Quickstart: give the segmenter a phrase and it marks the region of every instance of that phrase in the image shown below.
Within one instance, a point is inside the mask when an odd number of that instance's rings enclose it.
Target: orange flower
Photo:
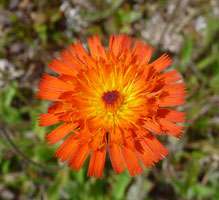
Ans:
[[[159,74],[173,62],[166,54],[149,64],[152,53],[152,48],[142,42],[136,40],[133,44],[133,39],[125,35],[111,36],[108,51],[103,48],[98,36],[93,37],[88,39],[90,54],[84,49],[80,41],[72,45],[59,55],[60,59],[55,58],[49,66],[54,71],[60,76],[56,77],[44,74],[39,85],[38,97],[40,98],[57,102],[49,107],[47,113],[39,116],[39,120],[40,126],[47,126],[62,122],[61,125],[46,136],[46,138],[51,145],[63,139],[70,134],[70,135],[57,150],[55,154],[62,162],[68,160],[68,166],[76,170],[81,168],[90,153],[91,153],[88,175],[102,179],[102,175],[108,146],[111,161],[113,168],[116,173],[120,173],[125,171],[125,164],[131,176],[137,175],[143,172],[139,159],[146,167],[150,167],[163,158],[168,152],[162,144],[157,139],[154,134],[160,135],[163,133],[179,138],[182,134],[183,127],[177,124],[185,121],[185,113],[179,112],[165,107],[181,105],[185,103],[185,83],[178,81],[182,80],[177,70],[174,70]]]

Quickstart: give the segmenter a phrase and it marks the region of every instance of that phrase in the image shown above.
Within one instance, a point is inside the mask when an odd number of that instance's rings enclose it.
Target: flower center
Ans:
[[[102,96],[102,100],[104,104],[105,111],[108,111],[115,114],[120,106],[121,106],[123,99],[122,95],[117,91],[115,90],[112,91],[104,92]]]
[[[104,93],[102,97],[102,101],[103,100],[105,104],[111,104],[112,105],[116,102],[119,97],[119,92],[115,90],[111,91],[109,91]]]

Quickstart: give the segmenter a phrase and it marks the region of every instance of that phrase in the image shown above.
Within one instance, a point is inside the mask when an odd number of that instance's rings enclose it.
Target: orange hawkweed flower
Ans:
[[[185,122],[185,113],[173,110],[166,107],[181,105],[185,103],[185,83],[178,81],[182,80],[177,70],[174,70],[159,74],[173,62],[166,54],[149,64],[150,59],[152,55],[152,48],[142,42],[136,40],[133,44],[133,39],[125,35],[111,36],[109,44],[108,51],[104,49],[97,35],[88,39],[90,54],[85,50],[80,41],[75,44],[71,45],[58,56],[61,58],[54,58],[49,67],[59,75],[56,77],[44,74],[39,84],[37,95],[40,98],[57,102],[49,107],[47,113],[39,116],[39,120],[40,126],[48,126],[61,122],[60,126],[47,135],[46,138],[51,146],[69,135],[58,149],[55,154],[62,162],[68,160],[68,166],[76,170],[81,168],[90,153],[91,153],[88,172],[88,176],[93,176],[101,179],[108,147],[112,165],[114,170],[117,174],[125,171],[125,164],[131,176],[137,175],[143,172],[140,160],[146,167],[150,167],[163,158],[168,152],[155,136],[164,133],[171,136],[180,137],[182,134],[183,127],[177,124]]]

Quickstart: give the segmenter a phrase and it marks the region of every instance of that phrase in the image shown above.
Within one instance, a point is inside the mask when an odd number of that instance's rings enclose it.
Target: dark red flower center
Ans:
[[[119,92],[115,90],[111,91],[109,91],[104,93],[102,97],[102,99],[105,103],[106,104],[114,104],[119,97]]]

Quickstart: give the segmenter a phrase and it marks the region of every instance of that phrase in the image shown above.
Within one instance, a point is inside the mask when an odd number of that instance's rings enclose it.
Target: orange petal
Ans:
[[[103,140],[103,136],[100,136],[96,135],[92,137],[94,138],[90,140],[92,141],[89,142],[89,146],[92,151],[96,151],[101,145]]]
[[[59,113],[64,112],[63,107],[63,103],[61,102],[57,102],[59,103],[56,103],[48,107],[48,113]]]
[[[112,136],[110,136],[114,133],[110,133],[109,138],[109,152],[111,161],[114,171],[118,174],[122,172],[123,174],[125,171],[124,164],[122,158],[121,152],[121,148],[119,144],[118,144],[113,141],[112,140]]]
[[[144,141],[146,144],[150,149],[153,153],[154,155],[160,159],[161,159],[166,155],[168,154],[168,150],[166,150],[166,149],[159,141],[152,133],[148,133],[145,137],[144,135]]]
[[[161,72],[162,71],[166,68],[171,65],[173,61],[171,60],[167,54],[163,54],[162,56],[157,59],[149,65],[152,69],[153,67],[157,73]]]
[[[170,106],[174,106],[181,105],[185,103],[185,98],[187,90],[186,92],[185,89],[185,83],[176,83],[174,84],[166,85],[161,94],[157,102],[160,107]]]
[[[76,75],[76,72],[80,71],[83,65],[83,63],[73,55],[69,49],[65,49],[67,50],[62,51],[59,56],[60,56],[60,57],[63,61],[69,68],[74,70]]]
[[[55,72],[61,75],[64,74],[71,75],[75,75],[76,71],[75,70],[71,68],[67,65],[57,58],[54,58],[50,64],[49,65],[50,68]]]
[[[143,173],[143,169],[142,169],[141,165],[138,160],[135,153],[130,149],[124,146],[121,147],[121,151],[123,158],[123,159],[129,172],[131,176],[139,175],[139,174]]]
[[[57,128],[47,135],[46,138],[50,145],[52,145],[57,142],[64,138],[65,137],[78,126],[75,123],[74,125],[70,123],[64,123],[62,124]]]
[[[144,121],[144,125],[142,127],[150,131],[159,135],[163,134],[161,132],[161,130],[159,125],[156,121],[148,119]]]
[[[46,114],[42,114],[38,116],[39,124],[41,126],[49,126],[55,124],[59,122],[58,115],[51,114],[49,113],[44,113]]]
[[[104,146],[99,149],[96,149],[98,150],[92,152],[90,160],[89,167],[87,175],[90,176],[96,177],[102,179],[103,167],[104,169],[106,154],[107,151],[106,144],[105,142]]]
[[[159,118],[159,122],[161,126],[162,131],[169,135],[179,138],[177,137],[181,137],[183,133],[182,134],[182,130],[184,130],[184,127],[176,124],[172,123],[169,121],[165,119],[161,118],[160,120]]]
[[[82,166],[86,160],[89,154],[90,150],[87,144],[82,145],[78,144],[80,145],[77,150],[78,151],[73,152],[73,154],[72,154],[68,164],[69,167],[73,167],[71,168],[74,169],[78,171],[79,171]]]
[[[163,73],[158,76],[157,77],[158,80],[156,81],[163,80],[161,81],[165,84],[168,84],[176,82],[183,79],[182,78],[180,75],[178,70],[173,70],[168,72]]]
[[[149,62],[151,58],[153,49],[149,46],[146,44],[144,44],[144,43],[137,40],[136,41],[133,47],[132,52],[135,55],[137,55],[137,59],[139,62],[140,60],[139,65],[143,65],[147,63],[149,63]],[[143,58],[145,59],[142,59]]]
[[[123,34],[121,35],[111,35],[109,45],[109,52],[111,52],[116,56],[118,57],[123,51],[125,54],[126,50],[130,50],[131,45],[133,41],[133,39],[129,38],[127,35]]]
[[[73,134],[69,136],[58,149],[55,153],[56,158],[57,157],[63,162],[65,161],[77,151],[80,145],[78,140],[75,139],[75,134]]]
[[[168,84],[176,82],[183,79],[181,78],[183,77],[180,77],[177,70],[175,70],[161,74],[153,79],[154,80],[150,82],[152,83],[148,85],[150,87],[146,89],[148,90],[146,91],[153,93],[159,92],[161,90],[165,88]]]
[[[38,88],[43,91],[45,89],[47,89],[53,91],[70,91],[74,90],[74,86],[71,84],[67,84],[67,83],[63,81],[58,78],[51,76],[47,74],[43,74],[40,82]]]
[[[163,158],[168,152],[158,140],[150,133],[145,137],[141,137],[141,135],[139,140],[137,140],[136,145],[137,154],[145,166],[148,168],[152,166],[157,162]],[[157,148],[154,148],[155,147]]]
[[[78,43],[69,46],[69,48],[72,52],[75,57],[76,57],[82,62],[87,65],[89,65],[92,60],[89,55],[87,51],[85,49],[80,41],[76,42]]]
[[[178,111],[166,108],[161,108],[157,110],[156,118],[163,118],[169,121],[183,123],[185,123],[185,117],[186,113],[185,113]]]
[[[88,38],[88,42],[90,51],[92,57],[97,58],[105,58],[106,56],[106,51],[102,45],[98,36],[99,35],[96,35],[91,38]]]
[[[59,101],[59,97],[62,93],[59,91],[54,91],[49,89],[43,88],[43,91],[37,91],[37,97],[40,98],[47,100],[55,101]]]

